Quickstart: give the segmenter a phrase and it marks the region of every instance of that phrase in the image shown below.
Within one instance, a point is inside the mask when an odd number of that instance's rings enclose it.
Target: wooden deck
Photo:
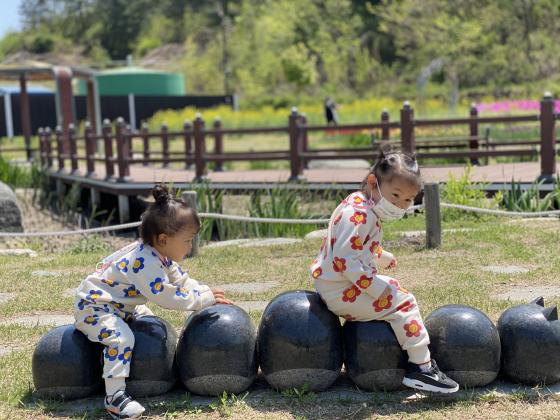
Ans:
[[[66,171],[49,170],[49,176],[57,183],[57,190],[64,194],[63,185],[77,184],[82,188],[90,191],[90,205],[103,205],[102,194],[117,197],[117,202],[108,206],[118,205],[119,222],[123,223],[129,221],[131,216],[131,197],[148,195],[155,182],[172,182],[175,188],[184,189],[192,189],[195,172],[190,170],[134,165],[130,166],[130,178],[123,182],[118,182],[114,179],[106,180],[103,166],[99,166],[94,176],[86,178],[84,168],[80,166],[79,172],[71,174]],[[310,169],[303,172],[307,182],[298,183],[288,182],[290,170],[262,170],[210,172],[207,178],[212,188],[239,191],[267,189],[281,184],[294,189],[328,190],[332,189],[353,190],[358,189],[362,180],[367,174],[367,169],[344,168]],[[540,174],[540,164],[536,162],[525,162],[472,167],[471,177],[473,181],[486,183],[484,189],[489,193],[509,188],[512,179],[520,183],[522,188],[530,187]],[[462,177],[465,166],[450,166],[446,167],[422,167],[424,181],[445,183],[451,174],[456,178]],[[542,193],[553,190],[554,185],[549,183],[540,186]]]
[[[471,180],[475,182],[483,182],[491,184],[499,184],[508,183],[513,180],[524,184],[534,182],[540,174],[540,162],[525,162],[521,163],[512,163],[496,164],[485,166],[472,166]],[[195,174],[193,170],[156,167],[152,166],[130,165],[130,177],[124,185],[131,187],[135,184],[152,184],[156,182],[171,182],[175,184],[189,184],[193,181]],[[288,181],[291,172],[287,170],[258,170],[209,172],[206,179],[213,184],[243,184],[250,183],[267,184],[284,183]],[[308,184],[359,184],[367,173],[367,169],[345,168],[333,168],[331,169],[308,169],[303,172]],[[451,174],[457,179],[464,174],[465,168],[464,164],[459,166],[431,167],[421,167],[422,176],[425,182],[436,182],[445,183]],[[103,182],[105,175],[104,166],[98,165],[94,178],[88,178],[97,182]],[[84,178],[84,172],[81,170],[71,178]],[[50,172],[56,177],[57,172]]]

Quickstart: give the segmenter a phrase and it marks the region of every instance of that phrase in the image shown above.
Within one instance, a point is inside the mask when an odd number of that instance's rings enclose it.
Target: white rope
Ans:
[[[501,216],[516,217],[530,217],[535,218],[555,216],[556,215],[560,216],[560,210],[545,211],[535,212],[516,212],[481,208],[462,205],[446,203],[440,203],[440,207],[450,208],[467,211],[471,211],[484,214],[489,214]]]
[[[62,231],[34,232],[0,232],[0,238],[9,237],[35,237],[58,236],[65,236],[79,234],[88,234],[106,232],[134,228],[139,226],[141,222],[134,222],[124,224],[94,228]],[[199,213],[199,217],[246,222],[268,223],[291,224],[311,224],[315,225],[322,224],[328,224],[329,219],[298,219],[276,218],[268,218],[233,215],[214,213]],[[515,212],[489,209],[446,203],[440,203],[441,207],[501,216],[518,217],[547,217],[556,215],[560,216],[560,210],[547,211],[543,212]],[[407,212],[408,213],[425,208],[423,204],[410,207]]]

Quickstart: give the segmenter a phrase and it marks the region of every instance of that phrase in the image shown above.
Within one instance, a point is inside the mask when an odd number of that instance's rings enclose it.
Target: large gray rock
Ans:
[[[7,232],[22,232],[23,230],[21,212],[20,208],[18,207],[15,194],[9,186],[1,182],[0,183],[0,231]]]

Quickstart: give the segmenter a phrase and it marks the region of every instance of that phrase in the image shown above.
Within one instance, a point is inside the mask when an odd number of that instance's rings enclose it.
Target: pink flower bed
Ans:
[[[539,111],[540,107],[540,102],[536,100],[507,100],[503,101],[499,101],[488,103],[482,103],[475,105],[479,113],[485,112],[494,113],[508,113],[518,111]],[[560,114],[560,100],[555,102],[555,112]]]

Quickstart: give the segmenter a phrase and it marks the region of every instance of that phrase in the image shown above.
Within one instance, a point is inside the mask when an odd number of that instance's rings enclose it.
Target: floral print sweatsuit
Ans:
[[[360,321],[382,320],[390,323],[402,348],[407,351],[411,363],[421,364],[430,361],[430,354],[428,348],[429,338],[419,312],[416,300],[412,294],[400,286],[397,280],[390,277],[378,274],[378,264],[385,266],[390,262],[389,254],[381,249],[382,230],[380,221],[373,209],[375,203],[361,192],[356,192],[351,194],[336,208],[331,217],[328,229],[319,254],[310,269],[315,288],[331,311],[347,320]]]
[[[149,300],[165,308],[185,311],[202,309],[215,303],[214,295],[208,286],[200,284],[183,272],[178,264],[161,256],[153,247],[139,242],[135,242],[114,253],[101,262],[97,271],[83,280],[77,290],[75,305],[75,326],[87,336],[89,340],[105,344],[103,378],[125,378],[129,376],[131,358],[134,346],[134,336],[127,323],[135,317],[153,314],[145,305]]]

